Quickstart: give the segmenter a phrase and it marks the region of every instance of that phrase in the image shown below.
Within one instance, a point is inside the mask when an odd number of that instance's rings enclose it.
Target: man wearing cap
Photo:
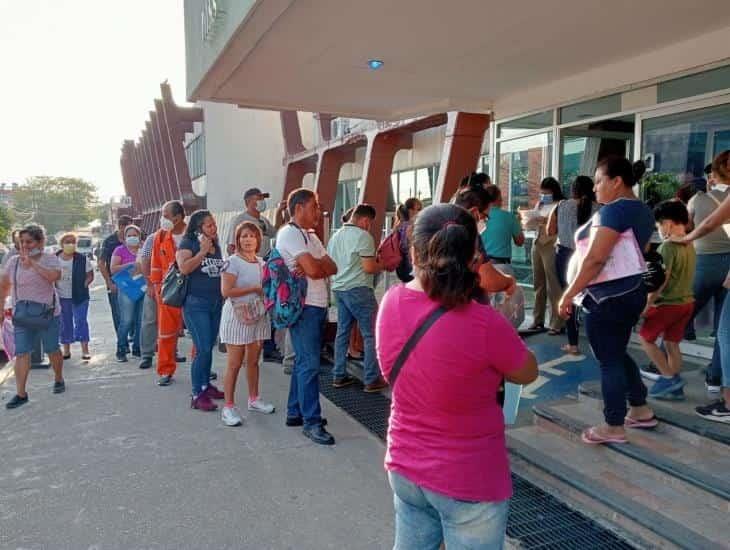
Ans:
[[[227,241],[227,251],[229,255],[234,254],[236,249],[235,236],[236,227],[242,222],[247,221],[257,224],[261,230],[262,237],[259,255],[266,258],[271,250],[271,239],[276,237],[277,229],[284,223],[283,213],[286,208],[286,202],[279,203],[276,213],[276,225],[272,225],[270,221],[261,214],[267,209],[266,199],[270,197],[269,193],[264,193],[258,188],[250,188],[244,194],[245,211],[234,219],[228,233]],[[282,357],[276,348],[274,337],[274,329],[272,325],[271,338],[264,342],[264,360],[282,362]]]

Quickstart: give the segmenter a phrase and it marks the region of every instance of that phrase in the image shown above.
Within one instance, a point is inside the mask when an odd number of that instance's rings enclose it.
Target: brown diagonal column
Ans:
[[[149,188],[152,199],[151,202],[151,209],[153,210],[159,207],[160,198],[156,170],[156,168],[153,161],[152,148],[150,141],[150,132],[148,127],[143,131],[142,144],[145,161],[145,165],[149,183]],[[145,124],[149,127],[149,122]]]
[[[359,202],[372,204],[376,209],[377,216],[371,230],[377,244],[380,241],[386,207],[387,207],[388,191],[391,185],[391,174],[395,155],[400,149],[412,149],[412,133],[404,131],[390,131],[377,134],[368,141],[362,181],[363,182]]]
[[[161,148],[155,130],[154,125],[151,120],[145,123],[148,132],[150,151],[152,161],[154,177],[156,182],[156,187],[158,195],[158,208],[168,199],[169,195],[165,178],[164,164],[162,158]]]
[[[282,131],[284,142],[286,155],[294,155],[303,152],[305,149],[302,140],[301,132],[297,111],[281,111],[280,116]]]
[[[303,186],[303,179],[306,174],[312,173],[316,173],[317,167],[317,157],[313,156],[305,159],[287,164],[285,170],[285,184],[283,194],[283,200],[286,200],[289,194],[294,190]]]
[[[446,133],[437,183],[433,199],[433,203],[448,202],[458,188],[458,184],[463,177],[474,171],[481,153],[485,134],[490,122],[490,115],[484,114],[457,112],[449,112]]]
[[[315,180],[315,190],[317,193],[322,210],[332,214],[334,210],[340,171],[341,171],[343,164],[355,162],[355,148],[346,149],[339,148],[326,150],[320,155]]]
[[[171,155],[168,146],[168,141],[164,137],[160,116],[157,111],[150,111],[150,119],[155,137],[155,142],[158,148],[158,153],[161,166],[161,171],[163,179],[163,186],[167,201],[179,198],[177,186],[172,184],[172,168]],[[156,108],[159,101],[155,100]]]

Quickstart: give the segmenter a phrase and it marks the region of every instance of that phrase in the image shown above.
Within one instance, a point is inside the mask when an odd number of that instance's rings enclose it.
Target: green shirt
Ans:
[[[669,280],[656,301],[657,305],[674,305],[690,303],[694,302],[693,283],[696,259],[696,254],[693,246],[688,246],[668,241],[664,241],[657,250],[662,256],[665,268],[669,273]]]
[[[376,251],[373,237],[370,233],[352,224],[345,224],[331,237],[328,246],[328,254],[338,266],[338,273],[332,277],[332,291],[345,291],[360,287],[374,288],[374,276],[365,272],[362,266],[361,258],[375,258]]]
[[[485,231],[482,232],[481,237],[488,256],[499,258],[511,258],[512,254],[512,246],[513,238],[517,237],[521,232],[521,226],[515,215],[509,212],[493,206],[490,209]]]

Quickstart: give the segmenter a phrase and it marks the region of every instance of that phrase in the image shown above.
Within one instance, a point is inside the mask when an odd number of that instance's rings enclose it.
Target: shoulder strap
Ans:
[[[714,196],[711,192],[707,192],[706,195],[707,196],[713,201],[715,202],[718,207],[721,205],[721,201]]]
[[[444,306],[440,306],[429,314],[421,324],[408,339],[398,355],[389,375],[389,383],[392,389],[405,362],[414,348],[426,333],[432,326],[447,310]]]

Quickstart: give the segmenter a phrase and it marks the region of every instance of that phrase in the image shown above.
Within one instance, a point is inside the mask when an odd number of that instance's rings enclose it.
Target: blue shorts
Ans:
[[[59,350],[59,316],[55,316],[52,320],[48,328],[44,330],[36,330],[19,327],[14,327],[15,352],[17,356],[33,352],[34,342],[36,338],[40,338],[43,348],[44,353],[49,354]]]

